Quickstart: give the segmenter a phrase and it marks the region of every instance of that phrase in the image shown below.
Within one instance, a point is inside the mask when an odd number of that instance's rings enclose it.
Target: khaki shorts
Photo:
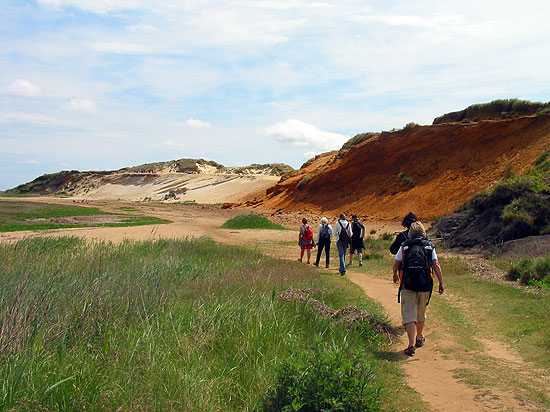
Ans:
[[[419,292],[402,289],[400,293],[401,310],[403,322],[403,324],[420,321],[424,321],[426,318],[426,304],[430,295],[430,292]]]

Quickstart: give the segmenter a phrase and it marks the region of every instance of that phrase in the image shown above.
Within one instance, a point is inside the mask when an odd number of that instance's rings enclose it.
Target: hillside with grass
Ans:
[[[449,214],[475,195],[490,189],[508,175],[520,176],[526,173],[541,154],[550,150],[550,112],[502,120],[486,120],[468,123],[444,123],[427,126],[408,124],[402,129],[376,133],[362,133],[349,140],[340,150],[321,154],[309,160],[298,170],[282,177],[278,184],[268,189],[266,196],[254,205],[280,212],[299,211],[320,212],[336,214],[340,212],[357,213],[367,218],[398,220],[412,209],[424,220]]]
[[[534,102],[517,99],[500,99],[485,103],[472,105],[460,111],[448,113],[433,120],[433,125],[437,124],[453,122],[464,122],[462,123],[477,122],[483,120],[508,119],[524,116],[537,115],[550,113],[550,102],[545,103],[539,102]]]

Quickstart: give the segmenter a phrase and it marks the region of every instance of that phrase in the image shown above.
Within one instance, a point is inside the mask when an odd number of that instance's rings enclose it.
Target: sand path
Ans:
[[[298,254],[298,250],[294,243],[297,239],[296,231],[224,230],[219,227],[229,218],[248,211],[236,209],[224,210],[216,207],[151,204],[141,204],[117,202],[99,203],[89,202],[107,211],[120,211],[120,206],[129,206],[136,210],[136,214],[144,214],[172,220],[172,224],[115,228],[81,228],[31,232],[0,233],[0,242],[16,241],[23,238],[42,236],[74,236],[92,239],[119,242],[125,239],[152,240],[163,238],[178,238],[207,236],[218,242],[229,244],[266,244],[283,241],[288,242],[286,246],[277,248],[261,247],[260,249],[276,256],[294,260]],[[454,374],[455,369],[476,366],[464,364],[443,353],[439,350],[451,346],[453,336],[431,330],[429,319],[424,333],[427,338],[425,346],[418,349],[416,357],[408,357],[401,353],[406,345],[404,336],[398,337],[394,343],[393,348],[400,358],[407,376],[407,383],[422,395],[422,399],[434,410],[448,412],[492,411],[497,410],[508,411],[532,410],[515,399],[513,395],[488,386],[475,389],[459,381]],[[392,324],[400,326],[400,307],[396,300],[396,287],[391,281],[391,268],[388,267],[388,277],[383,279],[378,274],[348,270],[349,279],[361,287],[367,296],[379,302],[386,311]],[[484,344],[486,353],[497,358],[502,357],[504,361],[509,351],[499,341],[487,340]],[[398,225],[389,225],[385,223],[368,223],[367,230],[398,230]],[[56,203],[69,201],[55,198]]]

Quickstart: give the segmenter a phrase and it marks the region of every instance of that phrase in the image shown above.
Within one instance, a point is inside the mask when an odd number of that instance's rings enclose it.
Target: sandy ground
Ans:
[[[178,193],[177,197],[178,202],[217,203],[226,203],[241,202],[259,196],[265,195],[265,190],[278,182],[281,177],[265,175],[239,175],[206,173],[202,174],[165,173],[156,175],[143,175],[141,182],[133,181],[131,177],[126,179],[109,177],[112,182],[107,183],[103,182],[96,187],[90,187],[74,196],[84,199],[104,200],[139,201],[148,198],[154,200],[162,200],[167,192],[172,190],[178,192],[184,188],[188,190],[184,193]]]
[[[148,203],[100,202],[92,202],[88,204],[100,207],[104,210],[120,212],[120,206],[127,206],[137,209],[137,214],[145,214],[172,220],[171,224],[145,226],[138,227],[66,229],[32,232],[0,233],[0,242],[9,242],[24,238],[40,236],[75,236],[91,239],[119,242],[125,239],[148,240],[207,236],[218,242],[230,244],[257,243],[268,241],[297,241],[297,232],[301,215],[276,215],[271,218],[297,230],[282,231],[262,230],[228,230],[219,228],[229,218],[249,211],[243,208],[225,210],[218,207],[173,205]],[[433,410],[451,412],[510,410],[514,411],[531,410],[518,402],[512,394],[502,392],[493,387],[482,387],[475,389],[458,380],[453,373],[456,369],[475,366],[459,362],[441,352],[442,348],[453,346],[452,338],[442,333],[434,333],[428,320],[425,332],[427,339],[425,346],[417,350],[417,356],[409,358],[401,354],[406,344],[405,336],[397,338],[393,346],[395,352],[400,354],[409,385],[422,395],[423,400],[432,406]],[[348,270],[348,278],[361,287],[368,296],[382,304],[392,324],[400,327],[400,307],[396,301],[396,287],[391,281],[391,268],[388,267],[388,279],[381,279],[373,274]],[[514,366],[510,361],[521,359],[517,354],[500,342],[486,339],[483,343],[486,353],[498,359],[511,364],[511,374],[515,373]],[[367,222],[367,233],[375,229],[378,233],[399,231],[400,227],[397,223],[380,222]],[[276,255],[294,260],[300,251],[290,242],[287,248],[277,248]],[[72,199],[31,198],[32,201],[63,203],[73,203]]]

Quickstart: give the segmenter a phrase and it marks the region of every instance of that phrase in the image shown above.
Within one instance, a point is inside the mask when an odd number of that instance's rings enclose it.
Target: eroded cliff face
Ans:
[[[424,219],[438,217],[449,213],[477,193],[489,188],[504,175],[511,172],[518,174],[527,170],[541,153],[550,149],[550,115],[522,117],[508,120],[490,120],[465,124],[453,123],[411,127],[396,131],[370,134],[346,151],[326,153],[308,161],[302,168],[282,178],[280,182],[268,190],[266,195],[255,205],[271,209],[291,211],[306,210],[337,213],[341,211],[369,216],[375,219],[397,219],[412,210]]]

